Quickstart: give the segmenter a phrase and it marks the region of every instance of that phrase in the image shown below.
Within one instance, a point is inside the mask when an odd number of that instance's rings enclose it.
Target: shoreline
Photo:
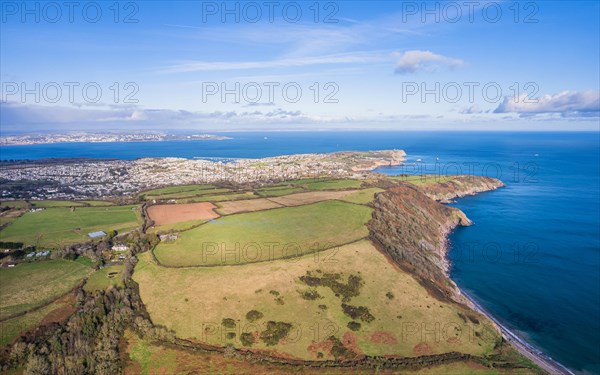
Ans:
[[[458,293],[457,297],[465,302],[468,307],[489,319],[496,327],[506,341],[522,355],[550,374],[557,375],[575,375],[575,373],[534,346],[521,338],[504,325],[470,295],[457,284],[450,276],[451,264],[448,258],[450,238],[453,229],[444,232],[444,254],[443,258],[444,262],[448,267],[442,270],[445,276],[454,286]]]
[[[493,322],[501,333],[503,338],[521,354],[549,373],[552,374],[571,375],[575,375],[575,373],[534,346],[521,338],[501,323],[489,312],[483,307],[471,296],[458,286],[459,294],[470,304],[470,308],[483,315],[491,321]]]
[[[448,257],[450,246],[450,236],[456,227],[447,229],[443,234],[444,241],[443,246],[443,257],[444,266],[442,270],[445,276],[453,285],[457,292],[457,302],[461,300],[466,303],[468,307],[489,319],[507,342],[522,355],[550,374],[565,375],[575,375],[575,373],[537,348],[520,337],[504,325],[470,295],[455,282],[450,275],[451,267],[451,263]],[[497,189],[491,190],[479,191],[474,194],[479,194],[488,191],[492,191]],[[502,183],[501,187],[507,186]],[[462,196],[458,196],[455,198],[462,198]],[[469,220],[469,225],[473,223]],[[445,205],[444,201],[440,203]]]

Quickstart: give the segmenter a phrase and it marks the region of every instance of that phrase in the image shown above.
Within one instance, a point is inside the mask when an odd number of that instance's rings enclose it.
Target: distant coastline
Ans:
[[[204,141],[209,140],[229,140],[234,138],[220,135],[206,134],[200,134],[180,135],[161,133],[94,133],[79,132],[75,133],[49,134],[36,134],[16,135],[0,137],[0,146],[31,145],[46,144],[69,143],[79,143],[83,142],[98,143],[121,142],[152,142],[176,140]]]

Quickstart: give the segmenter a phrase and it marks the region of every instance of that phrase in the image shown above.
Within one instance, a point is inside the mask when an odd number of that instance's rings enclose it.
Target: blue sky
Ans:
[[[567,2],[549,1],[477,1],[425,2],[421,1],[253,2],[168,2],[154,1],[120,2],[117,10],[112,2],[79,2],[72,10],[63,2],[2,2],[1,39],[2,131],[99,130],[189,130],[200,131],[321,129],[454,130],[599,130],[600,6],[598,1]]]

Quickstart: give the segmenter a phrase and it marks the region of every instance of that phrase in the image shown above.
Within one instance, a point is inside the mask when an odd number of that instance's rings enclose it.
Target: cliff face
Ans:
[[[373,218],[368,224],[371,238],[398,264],[414,275],[434,293],[437,297],[453,299],[456,294],[456,288],[454,284],[447,276],[449,264],[446,258],[447,242],[446,237],[449,231],[458,225],[471,225],[470,221],[463,212],[455,208],[445,206],[431,199],[416,187],[407,184],[391,188],[375,196]]]
[[[387,191],[377,194],[373,203],[375,209],[368,225],[371,239],[397,264],[411,273],[438,298],[449,299],[463,303],[465,302],[454,283],[448,278],[449,263],[446,256],[447,250],[447,234],[458,225],[467,226],[473,224],[463,212],[456,208],[445,206],[437,201],[446,202],[455,198],[496,189],[505,185],[499,180],[487,177],[469,176],[458,176],[449,181],[417,186],[407,183],[379,181]]]
[[[422,186],[420,188],[427,196],[434,200],[444,203],[449,203],[454,199],[470,195],[474,195],[478,193],[497,189],[506,185],[500,180],[488,177],[474,176],[456,176],[449,181],[443,182],[439,182]]]

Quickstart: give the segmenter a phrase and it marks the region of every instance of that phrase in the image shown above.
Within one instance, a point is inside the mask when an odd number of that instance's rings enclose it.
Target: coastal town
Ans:
[[[150,142],[174,140],[192,140],[196,141],[203,140],[227,140],[232,138],[227,136],[207,134],[197,134],[181,135],[161,133],[118,133],[99,133],[77,132],[69,132],[71,133],[33,134],[27,134],[13,135],[0,137],[0,145],[21,145],[50,144],[76,142],[89,142],[93,143],[112,142]]]
[[[132,161],[120,160],[95,160],[85,159],[51,160],[20,162],[4,162],[0,164],[0,179],[2,180],[1,199],[68,199],[99,198],[129,195],[145,189],[163,186],[200,183],[261,184],[311,177],[360,178],[379,166],[398,165],[404,161],[405,153],[399,149],[389,151],[342,152],[327,154],[308,154],[290,155],[258,159],[238,159],[223,161],[175,158],[146,158]]]

